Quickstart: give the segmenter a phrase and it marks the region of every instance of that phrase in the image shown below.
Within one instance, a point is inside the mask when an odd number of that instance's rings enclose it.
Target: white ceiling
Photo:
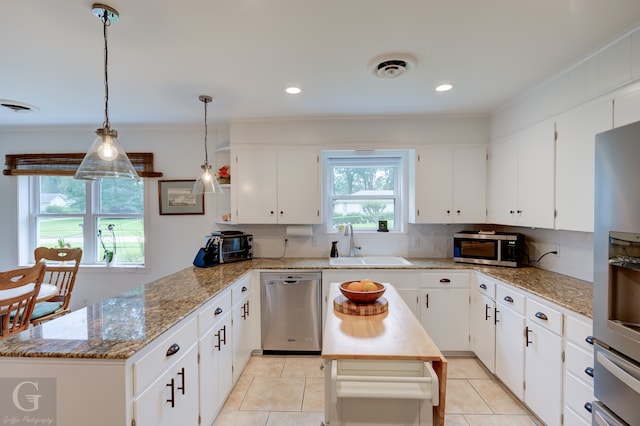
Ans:
[[[255,0],[116,0],[106,3],[120,11],[120,20],[109,29],[110,118],[114,128],[121,124],[193,124],[203,122],[203,107],[197,95],[208,94],[216,98],[209,108],[209,121],[222,122],[238,118],[490,113],[529,88],[594,52],[640,23],[640,1],[634,0]],[[101,22],[91,14],[91,0],[3,0],[0,6],[0,98],[35,105],[38,111],[18,114],[0,107],[0,126],[67,125],[101,125],[103,120],[103,43]],[[369,63],[374,57],[389,53],[410,53],[419,59],[416,68],[396,79],[379,79],[369,70]],[[456,86],[448,93],[434,93],[434,86],[447,80]],[[282,91],[291,84],[299,85],[304,92],[294,97]]]

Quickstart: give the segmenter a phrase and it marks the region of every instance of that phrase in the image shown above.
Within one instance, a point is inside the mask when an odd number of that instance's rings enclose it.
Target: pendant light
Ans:
[[[117,138],[117,131],[110,127],[108,102],[109,98],[108,75],[108,58],[107,27],[119,20],[119,14],[113,7],[97,3],[92,6],[92,13],[101,20],[103,24],[104,48],[104,99],[105,103],[104,112],[105,119],[103,123],[103,127],[96,130],[97,136],[76,172],[74,178],[78,179],[93,180],[100,178],[118,178],[139,179],[138,175]]]
[[[201,166],[203,173],[196,181],[191,192],[194,194],[207,193],[214,193],[221,194],[223,191],[216,177],[211,172],[211,166],[208,160],[207,137],[208,136],[207,115],[207,105],[214,99],[210,96],[204,95],[200,95],[199,100],[204,103],[204,111],[205,133],[204,140],[205,162]]]

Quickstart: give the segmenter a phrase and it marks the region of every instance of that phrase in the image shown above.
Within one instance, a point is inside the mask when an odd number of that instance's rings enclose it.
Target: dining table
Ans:
[[[40,287],[38,294],[36,298],[36,303],[49,300],[58,294],[59,290],[57,286],[52,284],[48,284],[42,283]],[[28,286],[26,284],[25,286],[4,290],[0,290],[0,300],[6,299],[20,295],[25,293],[24,287]],[[30,284],[28,292],[33,288]]]

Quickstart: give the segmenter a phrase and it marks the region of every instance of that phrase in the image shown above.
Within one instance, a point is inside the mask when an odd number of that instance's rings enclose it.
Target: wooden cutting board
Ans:
[[[334,306],[334,310],[341,313],[350,315],[363,316],[382,314],[388,311],[388,302],[385,297],[381,297],[374,302],[361,304],[353,302],[345,297],[344,295],[340,294],[334,298],[333,304]]]

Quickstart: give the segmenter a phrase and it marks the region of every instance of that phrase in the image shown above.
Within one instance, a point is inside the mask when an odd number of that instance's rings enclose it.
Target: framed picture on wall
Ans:
[[[158,180],[159,206],[159,215],[204,215],[204,194],[192,194],[191,191],[196,180]]]

